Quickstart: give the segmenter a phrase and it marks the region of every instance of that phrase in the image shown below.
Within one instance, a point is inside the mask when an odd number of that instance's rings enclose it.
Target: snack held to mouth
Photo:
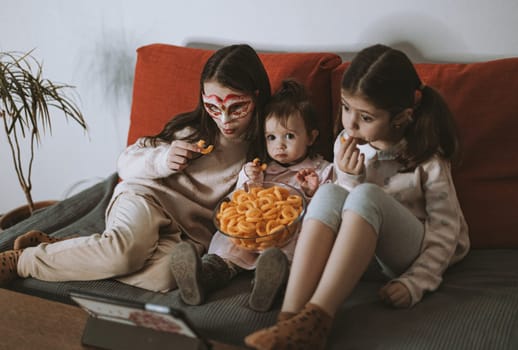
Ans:
[[[343,136],[340,137],[340,141],[343,145],[345,143],[347,139]]]
[[[267,167],[267,164],[265,163],[261,163],[260,159],[259,158],[255,158],[253,161],[253,164],[256,166],[260,166],[260,167],[262,171],[265,171]]]
[[[305,208],[305,202],[301,194],[295,189],[271,182],[268,187],[252,186],[247,189],[239,189],[234,192],[216,208],[215,217],[216,227],[236,245],[247,250],[260,251],[272,246],[283,246],[289,242],[298,228]]]
[[[197,142],[197,146],[201,148],[202,148],[201,153],[203,154],[207,154],[211,152],[213,152],[212,151],[214,147],[215,146],[211,145],[206,146],[206,144],[205,140],[201,139]]]

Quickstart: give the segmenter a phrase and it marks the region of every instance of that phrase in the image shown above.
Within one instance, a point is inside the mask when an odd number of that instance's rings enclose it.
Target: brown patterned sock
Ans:
[[[271,349],[324,349],[327,336],[329,332],[333,319],[326,312],[316,305],[308,303],[303,310],[287,320],[278,322],[275,326],[255,332],[245,338],[245,344],[253,348],[262,350]]]
[[[0,286],[4,285],[19,277],[17,271],[17,263],[20,256],[23,250],[11,250],[0,253]]]
[[[277,322],[281,322],[287,320],[296,315],[296,313],[294,312],[288,312],[280,311],[277,317]]]
[[[36,230],[31,230],[20,236],[15,239],[13,246],[13,250],[28,248],[26,247],[31,247],[39,245],[41,243],[52,243],[75,237],[75,236],[68,237],[64,238],[60,238],[52,237],[40,231]]]

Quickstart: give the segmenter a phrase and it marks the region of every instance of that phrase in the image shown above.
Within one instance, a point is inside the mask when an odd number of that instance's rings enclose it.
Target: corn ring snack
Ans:
[[[267,164],[265,163],[261,163],[260,159],[259,158],[255,158],[252,162],[254,165],[255,166],[259,166],[263,172],[264,171],[265,171],[267,167]]]
[[[254,202],[253,198],[249,193],[245,192],[244,193],[240,193],[236,196],[235,201],[235,202],[240,203],[252,203]]]
[[[266,229],[267,233],[270,233],[283,228],[284,226],[285,225],[281,224],[279,220],[269,220],[266,225]]]
[[[237,223],[237,228],[238,228],[240,232],[244,233],[246,235],[250,235],[255,234],[255,224],[244,221],[241,221]]]
[[[273,197],[267,196],[263,196],[265,197],[258,197],[257,200],[258,205],[261,209],[263,206],[264,205],[273,205],[275,201]],[[264,210],[263,208],[262,210]]]
[[[288,225],[289,223],[293,221],[294,220],[292,220],[288,218],[281,218],[278,220],[280,224],[284,225]]]
[[[257,193],[263,188],[260,187],[253,187],[249,188],[249,189],[248,193],[254,197],[252,198],[256,198],[257,197]]]
[[[294,195],[289,195],[286,200],[286,202],[294,206],[301,206],[302,204],[302,199],[300,196]]]
[[[267,218],[271,220],[272,220],[278,217],[279,212],[279,208],[278,207],[274,207],[270,209],[263,214],[263,217]]]
[[[276,198],[278,201],[282,201],[284,197],[284,195],[288,195],[289,194],[285,192],[283,193],[282,189],[279,187],[275,188],[274,186],[274,194]]]
[[[237,205],[236,209],[238,213],[243,214],[247,212],[248,210],[253,208],[254,206],[254,204],[250,202],[241,202]]]
[[[246,221],[249,222],[260,222],[262,219],[262,212],[260,209],[254,208],[250,208],[252,209],[247,210],[246,215]]]
[[[207,154],[211,152],[213,152],[212,151],[214,147],[215,146],[211,145],[206,146],[206,144],[205,140],[201,139],[196,143],[198,147],[199,147],[203,149],[199,152],[203,154]]]
[[[275,191],[274,187],[270,187],[270,188],[260,190],[257,192],[257,196],[260,197],[267,197],[269,196],[275,198],[274,189]]]
[[[267,234],[266,227],[266,222],[264,221],[260,221],[256,223],[256,232],[259,236],[263,236]]]
[[[298,215],[298,212],[291,206],[285,206],[284,208],[283,206],[281,213],[281,217],[289,219],[293,221],[294,220],[295,220]]]

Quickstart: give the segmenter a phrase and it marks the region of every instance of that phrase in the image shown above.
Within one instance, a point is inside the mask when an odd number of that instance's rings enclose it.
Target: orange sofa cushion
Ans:
[[[214,51],[163,44],[152,44],[138,49],[135,74],[128,144],[132,143],[139,137],[158,133],[170,118],[182,112],[186,112],[195,108],[198,101],[200,75],[204,64]],[[332,137],[331,72],[341,63],[340,56],[330,53],[263,53],[259,55],[268,73],[273,92],[279,87],[282,80],[288,78],[295,78],[305,85],[309,92],[319,115],[319,123],[321,135],[317,148],[326,158],[332,159]]]
[[[463,152],[463,163],[453,171],[454,179],[460,202],[468,223],[473,248],[503,248],[518,247],[518,216],[516,211],[518,207],[518,147],[515,139],[518,129],[518,57],[485,62],[464,64],[415,64],[423,82],[439,90],[445,98],[454,114],[459,130]],[[343,63],[332,73],[334,106],[338,105],[341,77],[348,63]]]

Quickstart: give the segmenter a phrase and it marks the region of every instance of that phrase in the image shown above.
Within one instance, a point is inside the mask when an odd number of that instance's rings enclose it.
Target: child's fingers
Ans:
[[[343,145],[344,150],[343,151],[343,155],[342,157],[347,160],[350,160],[353,156],[353,154],[356,150],[357,152],[357,140],[351,137],[347,139]]]
[[[355,167],[354,168],[355,173],[359,174],[360,173],[363,171],[365,156],[363,153],[360,153],[358,157],[358,160]]]
[[[315,172],[315,170],[310,168],[302,168],[304,169],[300,169],[297,173],[298,176],[299,174],[304,177],[310,175]]]
[[[382,301],[392,306],[401,308],[405,307],[409,307],[411,302],[411,298],[407,288],[402,284],[398,282],[389,283],[382,287],[379,291],[379,295]]]
[[[305,177],[304,174],[299,171],[299,172],[296,173],[295,178],[299,184],[304,182],[305,181]]]
[[[346,152],[344,155],[344,163],[346,164],[347,168],[351,169],[355,168],[356,165],[358,161],[358,150],[354,150],[350,152]]]
[[[256,174],[254,173],[257,173],[258,166],[256,165],[252,162],[248,162],[245,166],[245,174],[250,178]]]

